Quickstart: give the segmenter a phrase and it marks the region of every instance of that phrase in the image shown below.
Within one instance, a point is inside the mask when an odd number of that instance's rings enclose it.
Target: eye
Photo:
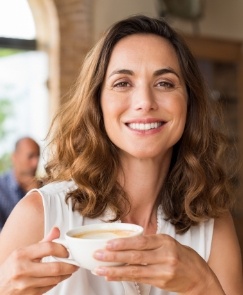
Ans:
[[[120,81],[115,83],[114,82],[113,88],[123,88],[130,87],[130,84],[126,81]]]
[[[165,81],[161,81],[157,83],[156,86],[159,87],[167,89],[173,89],[175,85],[171,82]]]

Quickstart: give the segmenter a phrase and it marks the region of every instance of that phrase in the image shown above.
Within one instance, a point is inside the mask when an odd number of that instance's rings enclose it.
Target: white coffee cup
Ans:
[[[76,265],[88,269],[92,271],[99,266],[114,266],[121,265],[124,263],[116,262],[106,262],[97,260],[93,257],[94,251],[105,248],[107,241],[113,239],[121,238],[125,238],[142,235],[143,231],[142,227],[138,225],[126,223],[101,223],[95,224],[86,225],[74,228],[65,233],[65,239],[57,239],[53,241],[63,245],[67,248],[70,253],[70,258],[64,258],[54,257],[59,261],[60,261]]]

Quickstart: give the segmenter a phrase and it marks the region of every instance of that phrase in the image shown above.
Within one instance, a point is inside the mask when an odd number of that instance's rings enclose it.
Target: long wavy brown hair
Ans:
[[[100,102],[100,93],[112,51],[117,42],[128,35],[137,34],[155,34],[168,40],[175,49],[188,92],[188,108],[186,126],[182,137],[173,150],[172,159],[168,175],[158,197],[168,219],[176,228],[177,232],[182,233],[188,230],[191,226],[211,217],[218,217],[222,213],[231,208],[232,200],[230,189],[230,178],[221,159],[226,141],[222,133],[215,113],[196,61],[183,40],[164,20],[137,15],[118,22],[111,27],[92,50],[87,55],[76,83],[74,94],[62,107],[54,119],[48,135],[51,154],[46,169],[48,182],[54,181],[73,180],[78,187],[67,194],[67,199],[71,197],[74,210],[78,210],[82,215],[92,218],[100,216],[108,206],[114,211],[117,220],[126,214],[130,205],[126,193],[117,181],[118,173],[120,166],[117,148],[110,140],[107,135],[104,126]]]

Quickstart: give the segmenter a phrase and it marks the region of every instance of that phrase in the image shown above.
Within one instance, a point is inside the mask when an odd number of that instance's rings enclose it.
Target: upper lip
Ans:
[[[125,122],[125,124],[138,123],[146,124],[147,123],[155,123],[157,122],[166,123],[166,121],[162,119],[152,118],[139,118],[137,119],[131,119]]]

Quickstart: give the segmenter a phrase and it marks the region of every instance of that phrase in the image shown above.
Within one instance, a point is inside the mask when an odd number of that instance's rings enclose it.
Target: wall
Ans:
[[[199,21],[200,33],[203,35],[219,38],[227,39],[242,40],[243,38],[243,1],[241,0],[204,0],[204,17]],[[172,23],[174,27],[189,33],[193,33],[192,24],[186,21],[176,20],[174,19]]]
[[[93,0],[94,4],[93,11],[93,41],[96,41],[100,37],[104,30],[105,30],[113,23],[120,19],[124,18],[133,14],[145,14],[149,16],[157,16],[156,7],[156,1],[152,0],[122,0],[124,1],[116,0]]]
[[[48,66],[49,70],[47,83],[49,94],[49,110],[48,114],[49,118],[49,121],[58,108],[60,103],[60,66],[59,62],[60,58],[59,49],[60,40],[59,29],[59,22],[57,12],[53,0],[28,0],[33,16],[35,22],[36,30],[36,37],[38,46],[38,50],[43,51],[48,55]]]
[[[243,0],[204,0],[204,17],[199,21],[200,34],[218,38],[243,40]],[[157,0],[125,0],[121,1],[117,0],[94,0],[93,35],[94,41],[98,38],[102,32],[106,28],[115,21],[132,14],[137,13],[143,13],[152,16],[156,16],[158,13],[156,9],[157,5]],[[184,32],[190,33],[194,32],[193,26],[191,22],[179,20],[175,18],[170,18],[169,20],[172,26]]]
[[[60,42],[59,46],[60,54],[60,95],[61,103],[68,99],[69,91],[78,75],[83,59],[91,45],[91,32],[92,22],[91,18],[92,4],[92,0],[54,0],[59,20],[59,26]]]
[[[51,118],[61,104],[68,98],[69,92],[77,77],[83,60],[87,52],[91,48],[92,25],[92,10],[93,4],[92,0],[28,0],[35,20],[38,45],[39,49],[47,52],[49,57],[49,80],[48,82],[50,98],[50,116]]]

